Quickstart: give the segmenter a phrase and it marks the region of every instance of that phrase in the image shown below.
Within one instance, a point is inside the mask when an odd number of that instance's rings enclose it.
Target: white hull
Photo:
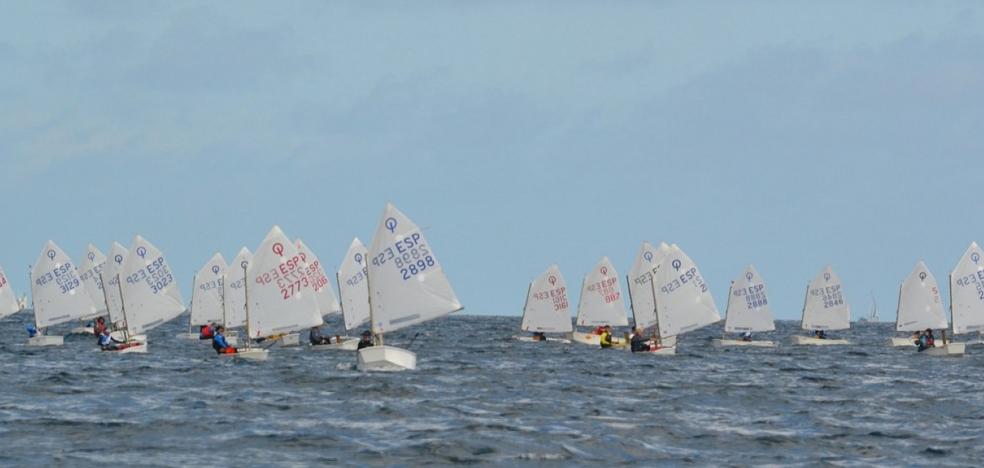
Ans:
[[[300,345],[300,335],[297,333],[289,333],[281,336],[275,339],[277,346],[284,347],[295,347]]]
[[[71,330],[70,334],[79,335],[94,335],[94,331],[93,328],[89,327],[76,327]]]
[[[342,341],[338,343],[319,345],[312,345],[311,350],[330,350],[353,351],[357,351],[360,340],[359,338],[345,337],[341,337]]]
[[[119,342],[126,342],[127,340],[122,330],[111,332],[110,337]],[[147,339],[146,335],[141,334],[139,335],[133,335],[129,336],[129,341],[134,341],[143,343],[147,343]]]
[[[251,348],[247,349],[240,349],[237,353],[223,354],[217,355],[221,358],[236,359],[240,359],[252,361],[264,361],[268,360],[269,354],[269,350],[258,348]]]
[[[892,337],[889,344],[893,347],[916,347],[915,343],[915,339],[906,337],[905,338],[899,337]]]
[[[139,353],[143,354],[148,352],[148,344],[145,342],[138,342],[138,344],[122,349],[114,350],[106,350],[105,352],[117,353],[120,354]]]
[[[965,343],[951,343],[926,349],[918,354],[926,354],[932,356],[948,356],[952,357],[963,356],[965,352]]]
[[[793,345],[813,345],[817,346],[838,345],[849,345],[850,341],[843,339],[820,339],[809,336],[793,336],[791,339]]]
[[[574,331],[569,336],[574,343],[584,344],[586,345],[600,347],[600,336],[593,333],[588,333],[578,332]],[[612,348],[625,348],[628,344],[627,340],[612,336]]]
[[[777,345],[772,341],[750,341],[726,339],[713,339],[713,345],[717,347],[729,347],[733,346],[742,347],[774,347]]]
[[[359,350],[357,354],[358,359],[357,366],[360,371],[391,371],[416,370],[416,354],[410,351],[390,346],[373,346]]]
[[[56,335],[51,336],[47,335],[39,335],[28,339],[28,346],[36,347],[45,346],[62,346],[64,343],[64,337]]]
[[[671,346],[669,347],[663,347],[653,351],[646,351],[636,352],[633,354],[649,355],[653,355],[668,356],[676,354],[676,346]]]
[[[571,344],[571,340],[559,338],[546,337],[546,342],[552,342],[566,344]],[[536,341],[530,336],[514,336],[513,339],[524,342],[539,342],[541,341]]]

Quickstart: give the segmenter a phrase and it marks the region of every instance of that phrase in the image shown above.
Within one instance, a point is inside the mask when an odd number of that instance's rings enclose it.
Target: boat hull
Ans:
[[[62,346],[64,343],[64,337],[57,335],[39,335],[28,339],[28,346],[36,347],[51,346]]]
[[[775,342],[763,340],[761,341],[750,341],[726,339],[713,339],[713,345],[717,347],[758,347],[767,348],[776,346]]]
[[[357,366],[360,371],[393,371],[416,370],[416,354],[407,350],[390,346],[373,346],[358,350],[357,359]]]
[[[819,339],[814,337],[804,336],[793,336],[791,339],[793,345],[808,345],[819,346],[842,345],[850,345],[849,341],[845,339]]]
[[[70,334],[77,335],[94,335],[94,331],[93,328],[89,327],[76,327],[71,330]]]
[[[142,334],[138,335],[133,335],[129,336],[129,341],[125,335],[123,331],[119,330],[117,331],[111,332],[110,337],[119,342],[133,341],[147,343],[147,336]]]
[[[916,347],[914,338],[902,337],[892,337],[889,342],[890,346],[895,347]]]
[[[352,351],[358,350],[359,338],[347,337],[341,337],[341,342],[337,343],[318,345],[311,345],[311,350],[329,350]]]
[[[571,344],[571,340],[560,338],[547,337],[545,341],[550,342],[566,344]],[[530,336],[514,336],[513,338],[518,341],[525,342],[541,342],[543,341],[535,340]]]
[[[671,356],[676,354],[676,346],[671,346],[669,347],[664,347],[649,351],[639,351],[633,354],[649,355],[666,356]]]
[[[600,347],[600,335],[575,331],[570,334],[569,337],[572,342],[592,346]],[[628,345],[628,340],[612,336],[612,348],[626,348]]]
[[[138,342],[134,341],[132,345],[125,348],[120,349],[108,350],[104,350],[104,352],[114,353],[119,354],[124,354],[137,353],[144,354],[148,352],[148,345],[146,341],[142,342]]]
[[[925,354],[930,356],[947,357],[957,357],[965,355],[965,343],[952,343],[952,342],[945,345],[928,348],[918,354]]]
[[[257,348],[250,348],[248,349],[239,349],[237,353],[223,354],[217,354],[222,359],[238,359],[252,361],[266,361],[269,357],[269,352],[267,349]]]

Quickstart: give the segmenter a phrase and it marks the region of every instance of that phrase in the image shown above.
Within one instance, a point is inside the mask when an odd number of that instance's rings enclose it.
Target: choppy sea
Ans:
[[[787,465],[910,465],[981,466],[984,462],[984,348],[970,348],[963,358],[935,358],[885,346],[893,324],[856,324],[852,330],[837,334],[859,344],[825,348],[789,346],[787,337],[799,331],[795,322],[780,322],[776,334],[762,334],[782,342],[777,349],[715,349],[710,343],[722,330],[714,325],[682,337],[677,357],[658,357],[577,345],[517,342],[519,317],[454,316],[387,336],[387,344],[411,345],[418,354],[418,371],[366,374],[356,371],[354,352],[313,352],[305,347],[274,349],[265,363],[219,361],[209,346],[173,337],[186,329],[186,316],[152,331],[147,355],[99,353],[93,337],[69,336],[62,348],[28,349],[24,327],[33,317],[23,312],[0,323],[0,465],[112,465],[171,466],[201,464],[230,466],[339,464],[350,465],[498,464]]]

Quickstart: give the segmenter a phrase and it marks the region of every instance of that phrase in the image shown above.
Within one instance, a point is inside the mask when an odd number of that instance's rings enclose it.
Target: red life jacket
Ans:
[[[203,337],[211,338],[213,335],[212,328],[206,325],[201,327],[200,334]]]

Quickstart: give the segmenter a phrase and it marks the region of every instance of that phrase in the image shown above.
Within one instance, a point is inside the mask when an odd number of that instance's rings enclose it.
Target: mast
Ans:
[[[803,308],[801,314],[801,329],[806,330],[804,327],[805,323],[805,315],[807,307],[810,290],[810,283],[809,281],[806,289],[806,293],[804,297],[804,303]]]
[[[34,289],[33,275],[32,271],[33,269],[33,265],[29,265],[28,274],[29,278],[29,282],[31,289],[32,295],[31,293],[32,299],[32,308],[34,312],[35,330],[39,329],[38,325],[37,315],[37,311],[36,307],[35,302],[36,293]]]
[[[580,295],[577,312],[575,319],[574,327],[574,331],[576,331],[581,318],[582,308],[584,300],[583,301],[584,292],[584,288],[587,278],[586,274],[582,280],[582,285],[580,291]]]
[[[722,332],[722,339],[726,335],[728,322],[731,316],[730,313],[730,304],[733,291],[734,281],[732,281],[729,287],[728,299],[726,303],[725,318],[725,324],[724,329]]]
[[[221,277],[222,281],[221,296],[222,318],[222,326],[228,328],[227,320],[226,305],[225,294],[226,296],[226,285],[228,278],[227,274],[225,274]]]
[[[902,302],[902,297],[904,281],[900,286],[899,291],[899,295],[897,307],[896,320],[896,330],[900,332],[899,328],[901,324],[900,318],[900,314]]]
[[[121,309],[123,317],[124,325],[123,331],[125,342],[130,342],[129,338],[128,321],[125,308],[125,302],[123,294],[122,287],[119,275],[117,273],[116,278],[121,301]]]
[[[336,282],[338,286],[339,296],[339,304],[343,321],[343,329],[348,330],[346,323],[346,318],[345,320],[346,315],[344,307],[344,300],[342,290],[343,290],[342,285],[339,273],[336,269],[335,274],[336,278]]]
[[[633,333],[638,326],[638,322],[636,318],[634,304],[632,296],[631,280],[628,274],[626,276],[626,281],[630,302],[630,308],[632,312],[633,318]]]
[[[197,282],[197,272],[194,272],[192,279],[193,284],[192,295],[192,307],[194,304],[194,296],[196,288]],[[192,320],[193,310],[189,313],[188,328],[188,334],[192,333],[192,326],[193,328]]]
[[[532,288],[533,282],[528,283],[528,290],[526,298],[524,302],[523,311],[523,321],[525,321],[528,305],[530,294]],[[521,330],[522,328],[522,322],[521,324]]]
[[[101,270],[99,273],[100,281],[103,285],[103,296],[105,307],[106,305],[107,315],[111,314],[108,301],[108,294],[106,290],[106,286],[104,278]],[[112,322],[111,318],[109,322]],[[109,324],[112,325],[112,323]]]
[[[650,271],[650,280],[652,295],[654,303],[654,315],[656,318],[655,331],[654,335],[656,340],[657,346],[662,346],[662,339],[660,331],[658,311],[656,294],[655,285],[655,277]]]
[[[251,348],[251,339],[252,341],[250,330],[249,312],[248,299],[248,289],[247,270],[248,262],[244,259],[241,264],[244,274],[244,283],[243,287],[244,291],[244,304],[246,323],[246,348],[249,349]]]
[[[370,326],[374,337],[378,342],[379,347],[384,345],[384,339],[382,333],[377,334],[375,328],[375,323],[373,315],[372,296],[372,292],[370,278],[370,272],[371,268],[368,267],[368,260],[367,258],[366,276],[367,290],[369,310]]]

